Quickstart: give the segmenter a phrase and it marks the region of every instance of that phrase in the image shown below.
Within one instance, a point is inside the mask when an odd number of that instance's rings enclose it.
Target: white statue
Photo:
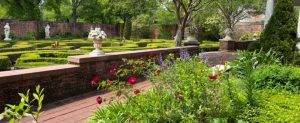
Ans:
[[[50,39],[51,38],[50,35],[50,27],[48,23],[47,26],[45,28],[45,39]]]
[[[6,23],[6,25],[4,27],[5,39],[3,40],[7,41],[11,41],[11,38],[9,38],[10,32],[10,28],[9,23]]]

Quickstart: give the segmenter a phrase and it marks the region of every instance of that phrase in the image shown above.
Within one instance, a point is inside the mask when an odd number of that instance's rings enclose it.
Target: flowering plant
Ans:
[[[91,30],[89,34],[88,39],[97,40],[106,39],[107,35],[106,34],[103,30],[100,29],[102,28],[95,28],[95,30]]]

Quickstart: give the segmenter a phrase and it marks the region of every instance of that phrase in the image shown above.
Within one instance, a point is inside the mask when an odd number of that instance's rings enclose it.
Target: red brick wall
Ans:
[[[75,23],[77,24],[69,23],[55,23],[51,22],[33,21],[29,21],[9,20],[0,20],[0,35],[2,36],[4,33],[4,28],[3,28],[6,23],[9,23],[11,28],[12,33],[17,37],[21,37],[28,33],[32,33],[38,34],[40,30],[44,30],[45,27],[48,23],[50,26],[50,35],[54,37],[57,32],[63,33],[70,32],[74,34],[82,33],[86,33],[89,32],[91,27],[95,28],[96,27],[101,27],[108,35],[109,36],[117,36],[119,35],[119,31],[118,26],[114,25],[97,24],[89,23]],[[0,37],[2,39],[5,37]]]
[[[133,58],[142,58],[146,59],[149,58],[149,55],[159,55],[166,56],[171,53],[178,54],[181,49],[186,49],[192,54],[197,54],[199,51],[199,47],[191,46],[189,47],[166,48],[162,49],[148,50],[126,52],[114,53],[109,53],[103,56],[96,57],[88,56],[75,56],[69,57],[70,64],[66,65],[53,66],[49,67],[38,68],[19,70],[12,71],[0,72],[0,111],[4,109],[5,104],[10,104],[19,102],[20,100],[18,93],[24,93],[29,89],[34,90],[35,86],[39,84],[45,89],[45,103],[51,102],[66,98],[72,96],[78,95],[87,92],[92,91],[97,89],[92,87],[91,86],[90,82],[95,75],[100,75],[103,80],[105,80],[108,73],[111,68],[117,63],[122,62],[122,58],[132,59]]]

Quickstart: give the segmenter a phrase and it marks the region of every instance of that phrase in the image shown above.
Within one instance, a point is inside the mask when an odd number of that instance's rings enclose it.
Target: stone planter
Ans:
[[[93,43],[94,41],[94,45],[93,45],[95,49],[96,50],[94,50],[89,54],[92,56],[100,56],[106,54],[100,50],[100,48],[102,45],[102,40],[94,40]]]
[[[231,40],[226,41],[228,40],[220,40],[220,46],[219,50],[222,51],[234,51],[235,49],[235,41]]]
[[[188,34],[187,36],[187,40],[184,42],[184,46],[194,45],[199,46],[200,43],[198,41],[196,37],[196,34]]]

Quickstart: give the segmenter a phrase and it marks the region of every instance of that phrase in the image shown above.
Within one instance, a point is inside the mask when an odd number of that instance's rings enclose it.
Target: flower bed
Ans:
[[[125,83],[124,87],[117,84],[109,84],[110,81],[102,81],[99,85],[109,85],[109,88],[114,88],[120,91],[116,96],[127,98],[127,103],[117,102],[110,103],[107,108],[98,109],[88,121],[92,123],[101,122],[205,122],[296,122],[300,122],[299,113],[300,106],[296,100],[300,98],[298,85],[294,81],[300,73],[295,71],[299,69],[295,67],[285,67],[279,68],[280,64],[280,57],[271,51],[267,53],[261,52],[240,52],[237,61],[226,63],[225,66],[219,65],[215,67],[205,64],[205,59],[193,58],[186,53],[181,53],[181,58],[174,58],[174,56],[170,56],[164,61],[160,60],[159,65],[152,65],[145,70],[145,74],[152,83],[154,87],[149,92],[145,92],[132,88],[131,78],[126,81],[116,81],[113,83]],[[97,98],[98,104],[108,99]],[[267,65],[276,65],[268,68]],[[294,71],[292,74],[288,71]],[[122,71],[122,67],[118,70]],[[270,76],[266,78],[263,76]]]

